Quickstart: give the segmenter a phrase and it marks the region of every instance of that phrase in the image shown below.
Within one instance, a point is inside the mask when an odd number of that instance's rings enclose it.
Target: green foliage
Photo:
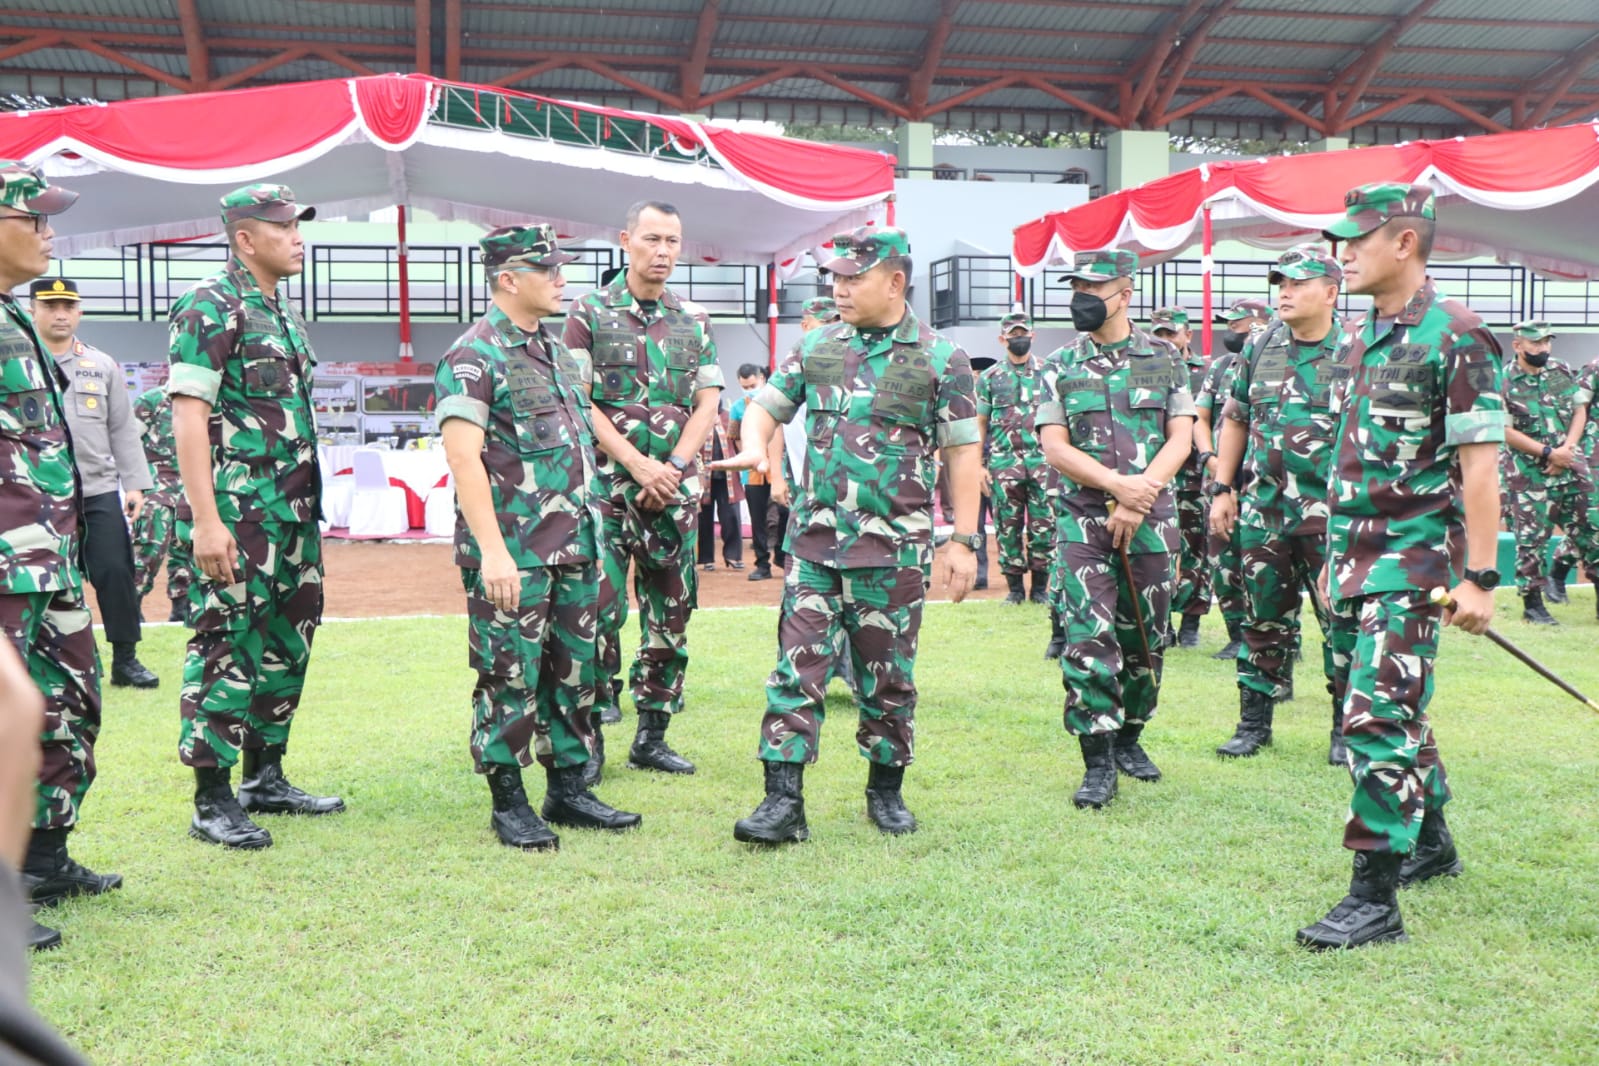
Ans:
[[[986,603],[928,608],[920,658],[919,755],[905,793],[924,828],[907,839],[885,839],[865,821],[851,701],[835,681],[820,761],[805,780],[812,842],[776,852],[735,845],[730,827],[760,799],[756,737],[777,614],[761,608],[703,612],[692,622],[688,704],[670,739],[701,768],[691,779],[624,770],[632,716],[609,732],[613,761],[599,795],[646,817],[641,831],[619,836],[564,830],[559,854],[522,854],[496,845],[488,826],[488,790],[469,770],[465,618],[337,622],[322,629],[286,767],[297,784],[344,794],[350,812],[322,820],[267,819],[276,845],[261,854],[227,854],[186,838],[191,779],[175,758],[180,630],[153,626],[140,653],[164,678],[156,693],[108,690],[100,775],[72,847],[82,861],[127,875],[124,890],[50,912],[67,945],[34,961],[32,999],[99,1063],[851,1063],[1584,1062],[1599,1041],[1593,1009],[1599,958],[1599,719],[1480,639],[1445,635],[1433,715],[1458,798],[1450,811],[1467,873],[1402,894],[1410,943],[1319,957],[1295,948],[1292,934],[1342,897],[1350,863],[1339,845],[1348,777],[1325,763],[1327,707],[1308,646],[1295,701],[1279,710],[1276,745],[1254,759],[1225,763],[1212,754],[1238,712],[1230,665],[1209,659],[1223,635],[1210,617],[1201,648],[1170,653],[1160,712],[1145,737],[1167,778],[1154,786],[1123,780],[1120,798],[1101,814],[1070,807],[1082,768],[1060,725],[1059,671],[1039,658],[1048,633],[1042,609]],[[1593,594],[1578,589],[1559,630],[1537,632],[1536,654],[1593,693]],[[1510,598],[1501,594],[1500,627],[1528,640]]]

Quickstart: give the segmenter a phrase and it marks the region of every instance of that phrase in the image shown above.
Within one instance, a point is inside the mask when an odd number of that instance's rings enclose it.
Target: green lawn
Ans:
[[[771,852],[735,844],[731,827],[761,796],[754,740],[774,644],[774,610],[704,611],[692,624],[689,708],[671,738],[701,771],[679,780],[622,769],[632,716],[615,729],[603,799],[644,813],[643,830],[622,836],[564,830],[559,854],[524,854],[498,846],[487,826],[487,788],[470,772],[464,618],[345,622],[322,629],[288,767],[297,783],[344,794],[350,813],[316,821],[269,820],[276,844],[264,853],[228,854],[188,839],[190,777],[175,758],[180,631],[160,626],[142,649],[164,686],[152,694],[109,689],[98,779],[73,851],[93,867],[125,874],[124,890],[53,911],[67,946],[34,961],[33,1001],[99,1063],[808,1063],[1595,1062],[1599,1032],[1599,719],[1485,642],[1449,632],[1433,712],[1457,796],[1450,812],[1467,873],[1402,894],[1410,943],[1317,956],[1296,948],[1292,935],[1342,896],[1350,863],[1339,842],[1348,777],[1325,763],[1327,700],[1303,665],[1299,701],[1279,711],[1276,746],[1257,759],[1225,763],[1212,755],[1237,713],[1230,665],[1212,661],[1220,621],[1209,618],[1202,649],[1170,654],[1160,715],[1145,739],[1167,777],[1153,787],[1127,781],[1108,811],[1082,813],[1070,806],[1081,765],[1060,724],[1060,675],[1039,657],[1047,632],[1041,608],[985,604],[931,606],[921,639],[919,753],[905,792],[923,830],[903,840],[881,837],[861,811],[865,764],[853,751],[853,708],[835,683],[822,759],[806,780],[811,843]],[[1591,693],[1599,691],[1592,591],[1554,612],[1567,624],[1533,636],[1501,593],[1500,628]]]

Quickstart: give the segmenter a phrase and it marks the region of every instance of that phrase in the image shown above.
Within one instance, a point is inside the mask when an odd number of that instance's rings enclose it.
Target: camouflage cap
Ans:
[[[1405,217],[1436,218],[1433,189],[1427,184],[1373,183],[1350,190],[1345,197],[1346,218],[1323,230],[1323,236],[1331,240],[1346,240],[1370,233],[1392,218]]]
[[[1300,280],[1322,277],[1338,282],[1342,281],[1342,267],[1326,248],[1318,244],[1302,244],[1289,249],[1280,256],[1268,275],[1269,284],[1276,285],[1285,279]]]
[[[1512,327],[1512,332],[1515,337],[1525,340],[1532,341],[1547,339],[1556,336],[1552,326],[1549,322],[1541,320],[1527,320],[1518,323]]]
[[[271,222],[309,221],[315,217],[315,207],[302,207],[296,203],[293,191],[287,185],[259,183],[235,189],[220,198],[221,216],[224,223],[231,223],[253,218]]]
[[[802,315],[812,317],[824,322],[835,322],[840,320],[840,315],[835,302],[831,297],[819,296],[806,301],[802,307]]]
[[[1015,329],[1020,328],[1032,333],[1034,328],[1031,316],[1024,312],[1013,312],[1003,316],[999,323],[999,330],[1000,334],[1006,334]]]
[[[482,263],[486,270],[499,270],[515,265],[557,267],[575,260],[578,256],[560,251],[554,226],[549,224],[503,226],[492,230],[479,240]]]
[[[1170,331],[1175,332],[1179,329],[1189,326],[1189,317],[1187,311],[1179,306],[1172,306],[1158,309],[1152,313],[1150,320],[1150,327],[1152,332]]]
[[[1231,323],[1254,317],[1269,319],[1272,311],[1264,300],[1256,298],[1238,298],[1228,308],[1216,314],[1216,321]]]
[[[51,186],[40,169],[18,161],[0,160],[0,205],[40,215],[54,215],[65,211],[77,200],[79,194],[59,186]]]
[[[1063,282],[1077,279],[1093,282],[1101,282],[1120,277],[1132,277],[1138,269],[1138,257],[1134,252],[1109,248],[1076,252],[1072,270],[1059,278]]]
[[[80,302],[81,297],[75,281],[64,278],[40,278],[31,283],[29,296],[36,301],[63,301]]]
[[[834,257],[819,266],[823,269],[842,276],[854,276],[864,272],[891,256],[910,256],[910,244],[907,234],[899,228],[876,226],[862,226],[849,233],[835,235],[831,243]]]

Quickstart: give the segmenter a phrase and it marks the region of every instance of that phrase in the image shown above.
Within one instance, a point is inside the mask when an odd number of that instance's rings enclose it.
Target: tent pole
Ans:
[[[775,265],[768,264],[767,269],[768,311],[768,346],[769,350],[768,373],[775,373],[779,306],[777,297],[778,279]]]
[[[1024,294],[1024,280],[1022,275],[1018,270],[1014,277],[1014,293],[1013,312],[1024,312],[1026,309],[1023,302]]]
[[[412,335],[411,331],[407,233],[407,207],[402,204],[397,206],[398,263],[399,335],[399,356],[401,361],[408,363],[413,359]]]
[[[896,225],[896,197],[891,194],[886,199],[886,225],[892,227]]]
[[[1212,308],[1213,292],[1212,220],[1210,204],[1206,203],[1202,208],[1202,294],[1203,306],[1202,351],[1206,359],[1210,359],[1213,346],[1213,312]]]

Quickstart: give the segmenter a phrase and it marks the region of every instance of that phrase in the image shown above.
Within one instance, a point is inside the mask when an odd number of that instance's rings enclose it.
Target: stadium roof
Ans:
[[[1183,0],[658,0],[526,3],[509,0],[50,0],[48,13],[0,0],[0,92],[52,97],[110,99],[392,71],[415,72],[627,108],[818,124],[889,125],[913,119],[955,129],[1057,131],[1155,127],[1190,136],[1285,138],[1342,136],[1366,142],[1555,125],[1599,115],[1599,6],[1567,0]]]

